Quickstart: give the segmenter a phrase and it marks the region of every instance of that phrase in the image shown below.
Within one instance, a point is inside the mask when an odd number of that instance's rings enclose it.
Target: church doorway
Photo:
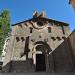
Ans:
[[[36,54],[36,69],[37,73],[39,71],[46,71],[46,66],[45,59],[45,55],[43,54]]]

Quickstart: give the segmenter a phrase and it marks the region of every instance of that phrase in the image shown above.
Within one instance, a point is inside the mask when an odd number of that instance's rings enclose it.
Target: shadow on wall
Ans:
[[[20,71],[20,73],[24,72],[22,73],[27,72],[34,72],[35,70],[35,68],[33,64],[33,60],[31,59],[29,59],[25,61],[12,61],[7,64],[7,65],[2,68],[2,72],[5,73],[9,73],[7,72],[11,73],[9,72],[14,72],[17,73],[15,72],[19,73]]]

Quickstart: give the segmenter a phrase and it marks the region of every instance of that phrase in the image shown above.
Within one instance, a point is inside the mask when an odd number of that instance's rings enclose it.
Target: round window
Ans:
[[[41,22],[37,22],[38,27],[39,26],[43,26],[44,24]]]

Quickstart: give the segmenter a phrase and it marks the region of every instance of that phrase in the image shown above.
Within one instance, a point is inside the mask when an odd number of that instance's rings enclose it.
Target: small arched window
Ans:
[[[19,42],[20,41],[19,37],[16,37],[16,41]]]
[[[56,40],[55,37],[51,37],[51,38],[54,42]]]
[[[67,39],[65,38],[67,37],[62,37],[63,40]]]
[[[21,37],[22,42],[25,40],[24,37]]]
[[[60,42],[61,38],[59,37],[56,37]]]
[[[30,29],[30,33],[32,33],[33,28],[31,26]]]

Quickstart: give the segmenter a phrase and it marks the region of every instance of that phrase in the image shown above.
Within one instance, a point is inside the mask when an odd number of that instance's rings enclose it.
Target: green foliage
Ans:
[[[2,52],[5,39],[8,34],[8,33],[10,30],[10,18],[9,11],[8,10],[4,10],[0,15],[0,56]]]
[[[0,15],[0,28],[1,30],[2,21],[2,17]]]

